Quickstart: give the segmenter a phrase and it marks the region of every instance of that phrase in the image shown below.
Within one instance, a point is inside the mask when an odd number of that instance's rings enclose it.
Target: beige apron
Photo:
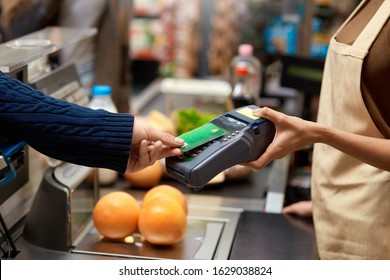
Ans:
[[[329,146],[322,144],[315,144],[313,159],[312,186],[313,211],[318,248],[321,259],[390,259],[390,173],[361,162]],[[363,60],[367,53],[372,43],[390,16],[390,0],[385,0],[375,15],[352,45],[342,44],[336,41],[335,36],[331,39],[329,50],[325,65],[318,117],[318,122],[345,131],[377,138],[384,138],[373,122],[365,106],[360,89],[361,76]],[[346,22],[358,11],[364,1],[359,6]]]

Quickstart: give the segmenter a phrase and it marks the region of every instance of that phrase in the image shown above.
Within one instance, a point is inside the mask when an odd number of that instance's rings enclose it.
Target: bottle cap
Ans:
[[[94,87],[93,85],[92,94],[95,96],[104,96],[111,95],[112,90],[111,86],[105,85],[95,85]]]
[[[243,44],[239,45],[238,51],[239,55],[252,55],[253,53],[253,46],[249,44]]]

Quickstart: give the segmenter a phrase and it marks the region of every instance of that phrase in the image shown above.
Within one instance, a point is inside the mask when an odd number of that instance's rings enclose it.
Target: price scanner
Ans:
[[[273,141],[275,133],[275,127],[273,123],[265,119],[252,115],[252,109],[260,108],[254,105],[250,105],[235,109],[219,116],[207,123],[197,128],[179,136],[185,143],[181,148],[183,152],[183,156],[166,158],[166,167],[167,173],[177,180],[183,183],[195,191],[202,189],[208,182],[218,174],[232,166],[257,159],[264,153],[269,144]]]

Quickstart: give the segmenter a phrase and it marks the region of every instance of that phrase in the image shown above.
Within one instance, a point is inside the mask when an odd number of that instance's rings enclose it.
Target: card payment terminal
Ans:
[[[194,190],[200,190],[213,178],[221,172],[232,166],[246,162],[255,160],[261,156],[274,138],[275,132],[275,127],[273,123],[265,119],[253,115],[252,110],[258,108],[255,104],[235,109],[217,117],[204,125],[180,136],[185,142],[184,146],[181,148],[184,153],[182,157],[172,157],[166,158],[166,171],[175,179],[185,184],[190,188]]]

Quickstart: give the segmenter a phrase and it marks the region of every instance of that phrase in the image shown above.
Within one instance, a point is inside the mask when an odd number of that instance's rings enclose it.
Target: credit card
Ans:
[[[184,144],[180,149],[184,152],[188,151],[203,145],[222,136],[226,134],[226,131],[219,127],[211,123],[207,123],[203,125],[179,136],[178,137],[184,140]]]

